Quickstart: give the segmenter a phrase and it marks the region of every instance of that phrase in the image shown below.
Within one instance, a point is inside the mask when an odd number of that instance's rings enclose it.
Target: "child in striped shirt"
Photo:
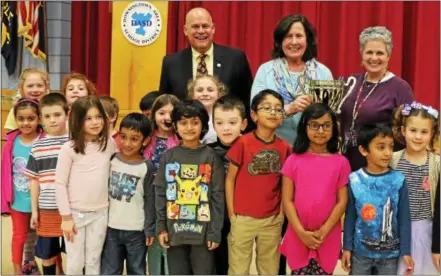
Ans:
[[[68,137],[66,127],[68,107],[66,99],[62,94],[56,93],[51,93],[44,96],[40,102],[43,123],[46,127],[46,137],[41,139],[34,143],[31,152],[27,165],[25,175],[31,179],[31,201],[32,213],[30,225],[32,229],[36,229],[38,237],[35,251],[35,255],[42,259],[43,271],[44,275],[56,275],[56,264],[57,256],[59,256],[59,272],[62,272],[61,252],[65,252],[63,238],[60,245],[60,237],[62,237],[61,224],[61,217],[58,211],[55,195],[55,172],[58,159],[58,155],[62,145],[68,141]]]
[[[440,165],[440,156],[433,152],[434,145],[439,135],[439,115],[437,111],[431,107],[423,105],[417,102],[410,104],[406,104],[401,106],[398,111],[400,114],[395,123],[395,129],[399,131],[397,136],[403,141],[405,141],[406,149],[396,152],[394,152],[390,163],[391,167],[402,173],[405,177],[409,192],[410,219],[411,221],[411,255],[413,259],[415,268],[414,275],[433,275],[438,273],[437,268],[431,260],[432,228],[435,205],[435,195],[439,179]],[[403,274],[406,268],[404,262],[400,261],[398,270],[398,274]]]

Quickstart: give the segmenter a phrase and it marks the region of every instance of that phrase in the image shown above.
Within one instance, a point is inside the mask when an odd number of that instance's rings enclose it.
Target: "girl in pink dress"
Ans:
[[[347,189],[348,177],[351,171],[349,163],[346,158],[339,154],[338,127],[335,113],[326,104],[316,103],[309,106],[303,113],[299,123],[297,137],[294,144],[293,153],[286,161],[281,171],[283,175],[282,182],[282,198],[283,208],[289,221],[289,225],[280,247],[280,253],[287,257],[287,262],[292,271],[292,275],[321,275],[332,274],[339,258],[341,245],[341,228],[340,219],[345,211],[348,199],[348,193]]]

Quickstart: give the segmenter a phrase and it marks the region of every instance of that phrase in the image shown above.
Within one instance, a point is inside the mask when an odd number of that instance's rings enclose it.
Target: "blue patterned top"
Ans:
[[[167,138],[156,136],[155,147],[154,152],[152,158],[152,162],[156,171],[158,170],[159,166],[160,159],[164,152],[168,149],[167,146]]]
[[[411,227],[408,192],[403,173],[391,169],[385,173],[376,175],[368,173],[365,169],[360,169],[350,174],[349,179],[349,199],[345,219],[343,248],[369,258],[395,258],[401,255],[410,255]]]

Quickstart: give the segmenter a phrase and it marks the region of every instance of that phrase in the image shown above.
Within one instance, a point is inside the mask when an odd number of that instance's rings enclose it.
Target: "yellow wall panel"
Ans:
[[[137,46],[129,42],[125,37],[122,30],[121,19],[124,11],[132,2],[113,2],[112,35],[111,62],[111,74],[110,95],[118,100],[121,112],[120,117],[132,111],[139,111],[139,100],[149,91],[158,90],[160,77],[162,60],[166,53],[167,24],[168,10],[168,2],[164,1],[149,1],[160,13],[162,24],[162,28],[158,37],[152,44],[145,46]]]

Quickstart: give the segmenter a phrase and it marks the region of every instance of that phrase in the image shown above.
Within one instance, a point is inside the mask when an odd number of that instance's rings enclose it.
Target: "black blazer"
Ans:
[[[246,107],[247,111],[249,110],[250,95],[253,78],[247,58],[243,51],[229,47],[213,44],[213,53],[214,57],[213,62],[213,73],[227,86],[229,93],[237,96],[242,100]],[[192,55],[191,46],[183,50],[164,57],[162,66],[159,91],[163,93],[173,94],[181,100],[186,99],[188,94],[187,89],[188,81],[193,78]]]

